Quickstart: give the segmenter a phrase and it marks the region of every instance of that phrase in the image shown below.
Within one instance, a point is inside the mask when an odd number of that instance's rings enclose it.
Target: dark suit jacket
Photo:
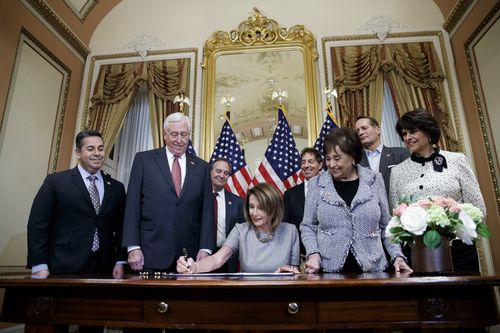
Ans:
[[[388,195],[389,191],[389,187],[390,175],[392,167],[400,163],[410,157],[410,153],[408,149],[400,147],[389,147],[383,146],[380,158],[379,171],[383,177],[387,195]],[[370,168],[368,160],[364,150],[362,159],[359,164],[364,167]]]
[[[225,204],[226,214],[226,236],[228,236],[231,231],[236,223],[241,223],[245,222],[243,211],[244,202],[242,198],[226,190],[225,191],[225,198],[226,206]],[[232,273],[237,272],[238,266],[238,254],[233,254],[233,256],[228,260],[227,264],[228,272]]]
[[[189,255],[195,259],[199,249],[214,249],[215,245],[213,198],[210,176],[207,163],[194,155],[186,154],[186,172],[180,197],[176,194],[166,154],[166,147],[137,153],[132,166],[127,195],[124,223],[123,240],[123,247],[139,245],[144,255],[144,267],[148,269],[163,270],[170,267],[183,252],[183,248],[187,249]]]
[[[302,221],[304,213],[305,196],[304,192],[304,188],[305,184],[301,183],[285,191],[284,196],[284,221],[295,225],[300,235],[300,224]],[[301,239],[300,244],[300,253],[305,255],[305,249],[303,245]]]
[[[111,273],[117,260],[127,261],[126,252],[121,246],[121,239],[123,215],[125,203],[125,192],[123,184],[113,179],[108,175],[103,173],[104,187],[104,195],[99,214],[95,212],[88,190],[77,167],[65,171],[48,175],[34,199],[28,222],[28,252],[27,265],[30,269],[34,265],[47,264],[51,274],[71,274],[78,273],[87,262],[90,255],[94,232],[98,229],[101,260]]]

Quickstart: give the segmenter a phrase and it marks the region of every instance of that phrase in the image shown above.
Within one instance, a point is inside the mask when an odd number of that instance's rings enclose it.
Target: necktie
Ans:
[[[94,175],[90,175],[88,178],[90,182],[90,185],[88,189],[96,214],[98,214],[100,209],[100,200],[99,193],[96,186],[95,181],[97,177]],[[92,248],[91,248],[94,252],[98,250],[99,248],[99,240],[97,228],[96,227],[93,237]]]
[[[218,224],[218,200],[217,202],[218,193],[216,192],[214,192],[214,218],[215,234],[216,241],[217,243],[217,238],[218,228],[217,230]]]
[[[181,185],[182,181],[181,180],[181,172],[180,165],[178,160],[179,156],[175,155],[174,154],[174,158],[172,168],[172,176],[177,196],[180,196],[182,186]]]

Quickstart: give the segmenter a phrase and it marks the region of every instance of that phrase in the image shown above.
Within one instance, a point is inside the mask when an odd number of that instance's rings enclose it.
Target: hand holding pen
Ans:
[[[177,261],[177,266],[176,266],[178,273],[185,274],[193,274],[197,273],[198,269],[196,262],[191,258],[189,256],[186,249],[184,247],[183,252],[183,256],[180,256],[178,260]]]

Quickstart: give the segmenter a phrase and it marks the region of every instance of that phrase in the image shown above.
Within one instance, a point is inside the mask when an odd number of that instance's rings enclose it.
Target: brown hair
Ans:
[[[282,222],[284,215],[284,203],[282,194],[273,186],[266,183],[260,183],[248,191],[247,196],[245,200],[244,215],[246,221],[252,223],[249,211],[249,199],[251,195],[255,196],[255,197],[259,204],[260,208],[267,214],[272,217],[271,226],[273,230]]]

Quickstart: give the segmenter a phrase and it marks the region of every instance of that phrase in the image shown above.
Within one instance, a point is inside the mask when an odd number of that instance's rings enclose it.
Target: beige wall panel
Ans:
[[[499,110],[500,102],[500,79],[500,48],[497,46],[500,39],[500,20],[497,20],[484,36],[481,39],[474,48],[474,52],[479,73],[480,83],[482,89],[486,110],[487,111],[496,152],[496,157],[500,156],[500,131],[496,130],[500,127],[500,114]]]
[[[55,125],[63,78],[63,74],[53,66],[29,45],[23,42],[19,49],[17,64],[15,69],[0,140],[0,185],[0,206],[2,231],[0,235],[0,266],[9,265],[25,265],[27,249],[26,240],[26,226],[32,201],[36,193],[47,173]]]

